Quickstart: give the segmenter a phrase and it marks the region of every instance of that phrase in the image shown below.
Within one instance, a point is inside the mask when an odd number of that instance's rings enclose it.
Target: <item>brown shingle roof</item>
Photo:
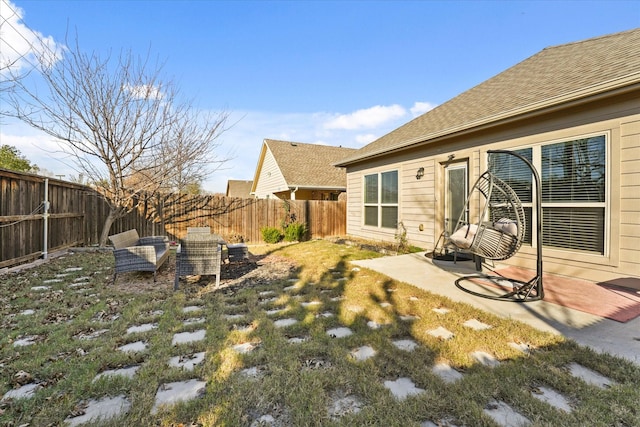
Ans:
[[[252,188],[253,181],[249,180],[228,180],[226,195],[228,197],[232,197],[247,198],[252,197],[250,193]]]
[[[427,142],[431,139],[537,110],[603,92],[640,83],[640,28],[629,31],[547,48],[527,59],[409,122],[362,148],[353,156],[343,159],[337,164],[344,165],[415,144]]]
[[[322,145],[265,139],[264,141],[272,153],[285,179],[287,185],[291,186],[325,188],[346,188],[346,173],[344,169],[333,166],[332,164],[355,153],[355,149]]]

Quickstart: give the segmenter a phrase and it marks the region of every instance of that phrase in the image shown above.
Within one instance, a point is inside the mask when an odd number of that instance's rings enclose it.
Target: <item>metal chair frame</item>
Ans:
[[[513,189],[506,183],[490,171],[486,171],[478,179],[470,191],[463,211],[456,227],[458,244],[470,245],[461,249],[483,258],[493,260],[505,260],[515,255],[522,245],[526,226],[526,219],[522,203]],[[536,276],[526,282],[495,275],[475,274],[462,277],[455,281],[456,286],[467,293],[490,299],[520,302],[536,301],[544,298],[542,275],[542,218],[540,177],[534,166],[524,157],[511,151],[503,150],[489,150],[487,154],[508,154],[521,159],[530,169],[534,177],[536,190],[537,228],[537,263]],[[475,292],[461,285],[466,281],[481,284],[487,283],[501,288],[507,281],[513,289],[502,295]],[[479,197],[480,201],[478,219],[478,223],[471,224],[465,220],[471,201]],[[513,226],[517,227],[514,233]]]

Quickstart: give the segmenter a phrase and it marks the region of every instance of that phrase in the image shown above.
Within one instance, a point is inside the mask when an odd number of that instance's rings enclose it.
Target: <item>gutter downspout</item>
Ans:
[[[299,188],[300,187],[296,186],[295,189],[290,189],[291,193],[291,200],[296,200],[295,195],[296,191],[297,192]]]
[[[44,208],[43,219],[44,227],[43,234],[44,232],[43,239],[43,259],[48,259],[48,218],[49,214],[48,187],[49,181],[46,177],[44,183],[45,184],[44,195],[44,203],[43,201]]]

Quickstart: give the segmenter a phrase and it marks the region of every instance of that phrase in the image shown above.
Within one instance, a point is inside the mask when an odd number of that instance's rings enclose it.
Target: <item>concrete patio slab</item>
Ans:
[[[640,365],[640,316],[624,324],[615,321],[575,310],[545,301],[518,303],[493,300],[472,295],[457,288],[454,283],[457,278],[476,273],[473,262],[465,261],[456,263],[444,261],[435,261],[425,256],[425,252],[404,255],[392,256],[351,262],[359,267],[371,269],[396,280],[404,282],[430,292],[450,298],[454,301],[466,303],[480,309],[502,317],[521,321],[541,330],[559,334],[572,339],[599,352],[603,352],[622,357]]]

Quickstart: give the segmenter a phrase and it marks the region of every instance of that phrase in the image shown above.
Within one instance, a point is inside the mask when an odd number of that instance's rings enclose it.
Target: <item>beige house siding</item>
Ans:
[[[273,155],[269,149],[265,147],[266,151],[264,155],[264,161],[258,175],[257,184],[255,190],[255,198],[273,198],[275,193],[283,191],[289,191],[282,173]]]
[[[452,138],[441,144],[435,143],[373,161],[347,167],[348,185],[348,211],[347,234],[371,240],[394,241],[396,230],[363,226],[362,209],[363,177],[368,173],[397,169],[399,173],[399,220],[406,226],[408,243],[431,251],[443,230],[444,195],[444,172],[450,155],[454,155],[454,161],[468,162],[469,186],[473,185],[480,173],[486,169],[487,149],[514,149],[573,139],[596,134],[606,134],[608,144],[607,174],[608,186],[605,256],[544,247],[543,251],[545,272],[599,281],[608,281],[640,289],[640,107],[627,96],[618,101],[587,109],[579,108],[531,120],[527,119],[508,127],[497,128],[493,131]],[[535,269],[536,249],[530,245],[523,245],[519,253],[504,263]],[[416,181],[415,174],[419,167],[425,167],[425,177]]]
[[[620,263],[621,270],[630,271],[635,271],[636,275],[640,275],[640,117],[622,123],[620,133],[620,157],[621,161],[620,174]]]

